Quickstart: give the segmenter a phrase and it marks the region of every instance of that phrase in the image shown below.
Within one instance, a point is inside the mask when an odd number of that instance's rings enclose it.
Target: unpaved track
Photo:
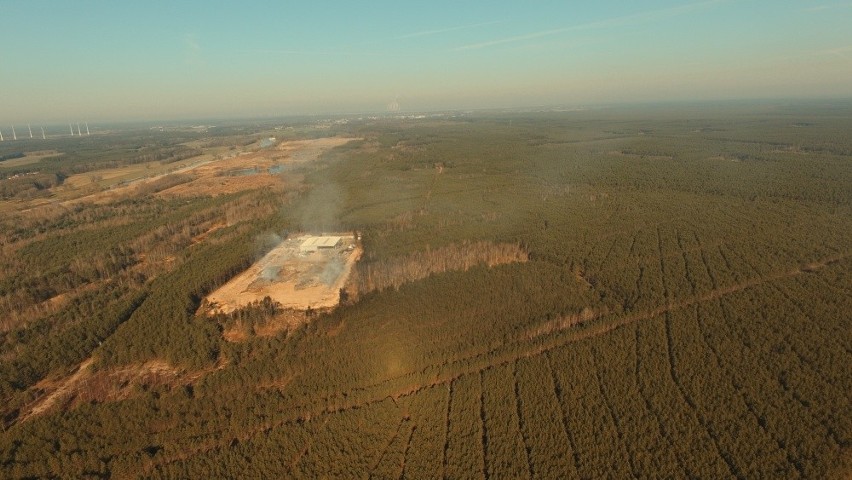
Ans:
[[[37,400],[32,404],[28,412],[22,414],[18,421],[23,422],[33,416],[40,415],[55,405],[59,400],[67,398],[68,394],[86,377],[93,360],[90,358],[80,364],[76,372],[70,376],[60,381],[58,386],[53,391]]]

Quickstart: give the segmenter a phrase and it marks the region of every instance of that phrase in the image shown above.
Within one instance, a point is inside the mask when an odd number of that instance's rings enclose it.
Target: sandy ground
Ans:
[[[360,249],[354,247],[354,237],[344,235],[341,247],[304,254],[299,253],[299,247],[307,235],[288,239],[283,241],[259,261],[208,296],[206,300],[213,306],[212,310],[227,313],[252,302],[259,301],[268,296],[274,301],[281,303],[283,307],[301,310],[336,306],[339,300],[339,291],[344,285],[361,253]],[[353,245],[351,251],[346,247]]]
[[[162,163],[155,161],[114,168],[96,170],[84,173],[71,175],[64,181],[62,186],[56,188],[57,192],[89,188],[110,189],[119,189],[123,187],[158,179],[170,174],[189,171],[214,160],[212,155],[200,155],[177,162],[169,163]]]
[[[22,422],[33,416],[39,415],[52,407],[59,401],[66,398],[80,382],[84,378],[88,375],[89,368],[93,362],[91,358],[81,363],[77,371],[69,377],[61,380],[54,385],[53,382],[42,381],[36,384],[34,388],[39,389],[50,390],[55,387],[50,393],[39,399],[32,405],[30,410],[23,413],[19,419]]]
[[[225,154],[225,158],[204,164],[192,169],[192,173],[198,177],[194,180],[162,191],[160,195],[171,195],[176,196],[205,194],[212,195],[234,193],[243,190],[287,184],[287,178],[294,176],[286,169],[318,159],[321,154],[330,149],[347,143],[354,139],[348,138],[333,137],[319,139],[282,142],[271,148],[245,152],[230,152]],[[256,173],[245,173],[252,170]]]
[[[256,151],[224,150],[219,147],[207,151],[202,155],[171,164],[162,164],[155,162],[94,171],[70,176],[59,186],[52,189],[53,197],[41,198],[25,202],[13,201],[0,202],[0,211],[5,209],[23,212],[49,205],[70,206],[80,202],[102,203],[137,194],[139,188],[173,174],[190,173],[195,180],[160,191],[159,195],[178,196],[217,195],[279,185],[286,187],[293,183],[293,174],[286,174],[286,168],[317,160],[321,154],[330,149],[358,139],[354,138],[331,137],[318,139],[281,142],[273,147]],[[42,151],[40,157],[23,157],[20,161],[34,161],[45,156],[55,156],[54,152]],[[256,169],[256,174],[240,174],[248,169]],[[282,172],[270,173],[269,168],[283,168]]]
[[[74,373],[67,377],[43,379],[30,389],[37,392],[36,398],[21,410],[21,414],[14,423],[22,423],[33,417],[58,408],[72,408],[83,403],[119,401],[137,396],[140,390],[136,387],[146,385],[168,385],[172,386],[191,384],[210,372],[224,368],[228,363],[228,359],[222,355],[215,364],[201,369],[188,371],[172,365],[161,359],[152,359],[140,364],[131,364],[111,369],[94,371],[91,367],[94,361],[92,357],[82,362]]]
[[[277,145],[275,149],[281,152],[286,152],[290,163],[303,163],[316,160],[323,152],[332,148],[343,145],[353,140],[361,140],[363,139],[333,137],[308,140],[301,140],[282,142]]]
[[[310,320],[304,312],[295,310],[285,310],[270,318],[266,319],[259,323],[250,324],[239,321],[227,329],[223,331],[223,338],[227,341],[234,343],[243,342],[253,337],[271,337],[276,335],[285,330],[292,331]]]

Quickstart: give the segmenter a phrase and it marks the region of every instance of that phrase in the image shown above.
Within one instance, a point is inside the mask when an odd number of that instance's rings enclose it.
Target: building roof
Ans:
[[[309,237],[301,243],[301,249],[318,248],[330,248],[336,246],[340,242],[342,237],[338,236],[321,236],[317,237]]]

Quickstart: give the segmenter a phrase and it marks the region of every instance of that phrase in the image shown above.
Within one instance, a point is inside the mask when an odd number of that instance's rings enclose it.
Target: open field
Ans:
[[[144,185],[161,179],[170,174],[191,173],[193,178],[176,186],[160,191],[160,195],[213,195],[233,193],[246,190],[281,185],[285,180],[281,174],[287,166],[313,161],[321,154],[329,149],[350,142],[350,138],[322,138],[322,139],[287,142],[281,142],[276,148],[253,151],[231,151],[224,153],[202,155],[174,164],[162,164],[158,162],[129,166],[116,169],[95,171],[69,177],[57,191],[58,196],[74,195],[65,191],[79,192],[94,184],[99,190],[110,189],[109,196],[115,198],[127,193],[123,189]],[[92,194],[85,199],[91,200]],[[285,153],[279,154],[277,149]]]
[[[106,168],[122,155],[178,157],[213,147],[222,158],[185,172],[181,184],[123,189],[101,201],[0,213],[0,477],[309,478],[848,478],[852,469],[852,274],[852,106],[758,105],[606,109],[568,112],[480,113],[418,119],[380,118],[282,128],[278,147],[248,151],[277,126],[229,127],[206,136],[172,132],[169,142],[130,135],[120,153],[70,148],[60,163],[32,163],[45,189],[8,188],[7,206],[49,200],[51,174],[80,169],[65,178]],[[282,232],[358,232],[358,249],[299,254],[300,237]]]
[[[363,140],[359,138],[344,138],[327,137],[311,140],[297,140],[279,143],[275,148],[276,150],[284,153],[287,159],[286,163],[298,164],[315,161],[323,152],[335,147],[341,146],[353,140]]]
[[[272,148],[226,155],[221,160],[207,163],[192,170],[196,178],[191,181],[162,191],[160,195],[191,195],[206,194],[211,195],[233,193],[248,189],[284,185],[293,186],[292,180],[294,167],[314,161],[323,153],[330,149],[351,142],[352,138],[321,138],[312,140],[281,142]]]
[[[299,247],[311,235],[301,235],[284,240],[248,269],[209,295],[206,299],[212,310],[217,312],[228,313],[254,302],[261,302],[266,296],[286,308],[302,310],[332,307],[338,304],[339,294],[361,252],[355,245],[354,237],[345,235],[339,247],[318,250],[311,253],[300,253]]]
[[[25,156],[18,158],[10,159],[2,161],[1,165],[5,167],[18,167],[33,164],[47,158],[54,158],[62,155],[62,153],[54,150],[39,150],[37,151],[24,152]]]
[[[230,194],[253,189],[275,187],[294,188],[299,182],[299,175],[292,172],[295,168],[315,160],[325,151],[353,140],[349,138],[322,138],[318,139],[279,142],[272,148],[248,150],[211,147],[200,150],[198,155],[176,162],[155,161],[132,164],[114,168],[98,169],[71,175],[49,190],[49,195],[24,202],[16,200],[0,200],[0,212],[27,211],[35,208],[53,205],[68,207],[81,202],[105,203],[153,189],[162,195],[185,196]],[[34,164],[43,159],[61,156],[62,152],[50,151],[38,151],[36,156],[4,161],[2,165],[8,167],[21,167]],[[188,142],[192,145],[203,145],[203,142]]]
[[[57,188],[57,194],[66,191],[84,190],[93,186],[100,190],[121,187],[135,183],[159,178],[170,173],[181,173],[190,171],[213,160],[213,156],[201,155],[182,162],[177,162],[173,164],[163,164],[159,162],[150,162],[111,169],[98,170],[70,176],[64,181],[62,186]]]

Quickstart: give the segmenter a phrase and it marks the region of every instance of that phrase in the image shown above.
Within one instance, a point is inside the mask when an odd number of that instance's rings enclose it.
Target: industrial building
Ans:
[[[320,249],[327,249],[334,248],[340,245],[343,237],[337,236],[318,236],[316,237],[309,237],[304,240],[300,246],[300,253],[310,253],[315,252]]]

